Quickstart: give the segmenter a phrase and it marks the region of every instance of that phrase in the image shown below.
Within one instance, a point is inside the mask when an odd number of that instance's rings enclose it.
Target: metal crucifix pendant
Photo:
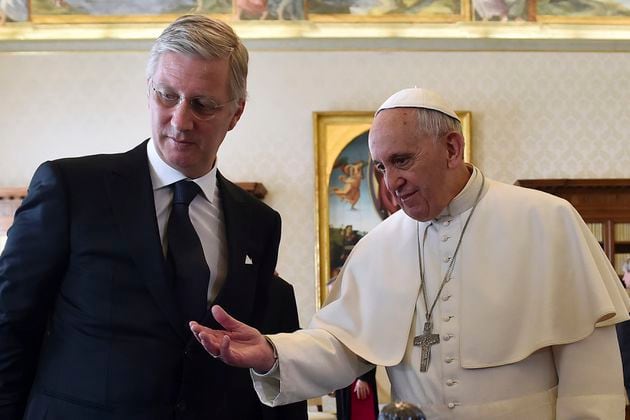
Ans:
[[[438,334],[432,334],[432,322],[428,321],[424,324],[423,333],[424,334],[414,337],[414,346],[421,346],[421,358],[420,371],[425,373],[428,369],[429,362],[430,360],[431,346],[435,344],[439,343],[440,339]]]

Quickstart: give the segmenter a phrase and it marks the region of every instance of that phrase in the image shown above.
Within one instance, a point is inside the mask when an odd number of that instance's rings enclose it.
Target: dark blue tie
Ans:
[[[189,214],[189,204],[200,191],[199,187],[196,183],[186,180],[182,180],[173,184],[173,200],[171,213],[167,225],[167,264],[173,274],[175,293],[182,313],[187,321],[193,320],[200,321],[203,317],[207,309],[207,296],[210,273],[203,251],[200,240],[191,222]]]

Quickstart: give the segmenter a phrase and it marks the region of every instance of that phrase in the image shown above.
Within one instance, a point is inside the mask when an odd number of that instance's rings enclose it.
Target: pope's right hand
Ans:
[[[192,321],[188,324],[197,340],[212,357],[218,358],[228,365],[244,368],[252,368],[259,373],[267,373],[273,366],[275,361],[273,348],[264,336],[256,329],[235,319],[219,306],[215,305],[210,309],[215,319],[225,330],[214,330]]]

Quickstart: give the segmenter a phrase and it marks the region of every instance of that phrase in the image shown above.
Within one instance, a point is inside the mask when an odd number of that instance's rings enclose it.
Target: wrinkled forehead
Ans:
[[[392,152],[395,147],[411,143],[416,142],[420,133],[416,109],[411,108],[398,108],[384,110],[380,112],[375,116],[368,135],[368,146],[373,159],[379,156]]]

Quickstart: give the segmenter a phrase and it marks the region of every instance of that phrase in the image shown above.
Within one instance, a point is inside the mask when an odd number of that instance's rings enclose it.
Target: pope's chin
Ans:
[[[413,209],[409,209],[404,206],[402,206],[402,210],[411,218],[417,221],[422,222],[426,222],[432,219],[433,218],[429,216],[425,213],[421,213],[415,212],[414,211]]]
[[[415,206],[411,203],[410,199],[408,203],[403,200],[399,199],[399,202],[402,209],[408,216],[417,221],[424,222],[431,220],[433,218],[427,213],[427,209],[422,209]]]

